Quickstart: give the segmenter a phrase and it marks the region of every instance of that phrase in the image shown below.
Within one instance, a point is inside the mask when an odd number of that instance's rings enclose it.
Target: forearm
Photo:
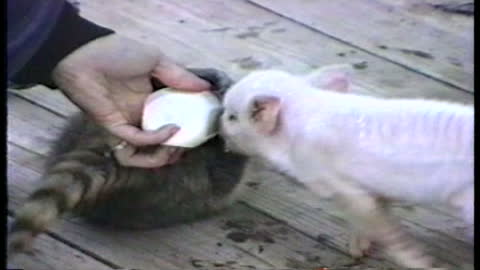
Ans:
[[[79,16],[78,11],[69,3],[63,0],[44,0],[40,1],[22,0],[8,0],[8,80],[16,85],[41,84],[55,88],[51,75],[53,69],[64,57],[83,45],[97,38],[113,33],[112,30],[99,26]]]

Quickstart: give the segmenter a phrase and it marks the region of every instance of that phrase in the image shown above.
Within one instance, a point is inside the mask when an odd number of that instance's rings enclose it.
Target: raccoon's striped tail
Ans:
[[[44,176],[44,180],[41,186],[32,193],[28,198],[26,202],[16,213],[16,217],[10,228],[8,243],[8,254],[13,255],[17,253],[26,252],[31,249],[33,241],[37,235],[47,230],[49,226],[64,214],[78,208],[83,208],[94,203],[99,193],[106,189],[108,184],[111,173],[107,173],[101,167],[105,165],[105,157],[90,151],[79,151],[66,154],[51,167]]]

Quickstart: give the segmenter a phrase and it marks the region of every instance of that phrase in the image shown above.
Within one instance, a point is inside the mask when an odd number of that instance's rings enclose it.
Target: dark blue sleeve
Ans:
[[[79,16],[78,11],[73,5],[63,0],[8,0],[7,5],[8,16],[7,21],[7,57],[8,81],[16,85],[43,84],[52,88],[56,88],[51,78],[51,72],[62,59],[77,48],[97,38],[113,33],[113,31],[95,24]]]

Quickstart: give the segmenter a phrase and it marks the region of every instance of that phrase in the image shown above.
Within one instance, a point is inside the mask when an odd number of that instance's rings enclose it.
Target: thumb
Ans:
[[[209,82],[200,78],[191,72],[183,68],[171,61],[162,59],[159,62],[152,72],[152,76],[158,79],[164,84],[169,87],[174,88],[181,90],[193,91],[197,92],[209,90],[211,86]]]
[[[127,124],[123,124],[112,127],[106,127],[112,134],[125,141],[136,146],[153,145],[161,144],[166,141],[176,133],[180,128],[177,126],[172,124],[166,125],[155,131],[144,131],[134,126]]]

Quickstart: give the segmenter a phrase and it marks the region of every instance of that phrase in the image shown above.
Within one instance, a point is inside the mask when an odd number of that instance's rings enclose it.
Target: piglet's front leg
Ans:
[[[370,240],[378,243],[384,248],[387,254],[398,264],[404,267],[411,268],[433,268],[433,259],[425,253],[421,247],[395,223],[388,217],[382,204],[373,196],[364,190],[348,182],[339,180],[329,181],[324,179],[333,190],[336,204],[345,211],[349,220],[354,227],[358,229],[352,239],[351,244],[350,251],[354,257],[362,257],[368,249]],[[308,186],[316,193],[315,184]]]
[[[353,258],[357,259],[368,256],[370,255],[371,241],[369,237],[362,231],[357,229],[352,229],[349,244],[349,253]]]

